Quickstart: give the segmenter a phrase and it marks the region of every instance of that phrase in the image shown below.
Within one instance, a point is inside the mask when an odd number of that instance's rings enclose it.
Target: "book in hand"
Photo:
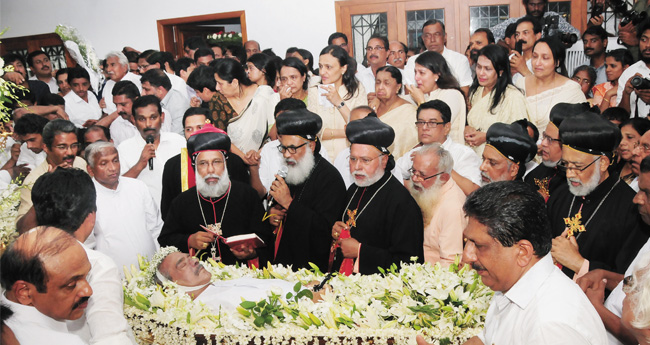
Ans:
[[[265,242],[254,233],[249,234],[237,235],[224,238],[222,242],[232,248],[242,245],[247,245],[253,248],[265,247],[266,246]]]

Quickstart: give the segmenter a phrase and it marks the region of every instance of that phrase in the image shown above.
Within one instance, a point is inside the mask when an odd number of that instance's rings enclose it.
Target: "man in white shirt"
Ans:
[[[393,66],[403,71],[405,65],[407,60],[406,53],[408,49],[406,45],[398,41],[391,41],[389,44],[389,48],[388,63]]]
[[[1,281],[4,292],[1,297],[2,303],[13,311],[13,315],[6,323],[21,344],[56,344],[77,345],[88,344],[78,336],[70,333],[67,328],[66,320],[77,320],[83,316],[88,306],[93,291],[87,279],[91,265],[81,244],[68,234],[54,227],[39,227],[22,235],[5,251],[0,260],[2,271]]]
[[[513,83],[517,81],[520,78],[532,75],[532,56],[533,48],[537,40],[541,39],[542,35],[542,26],[535,18],[529,17],[523,17],[516,22],[515,41],[521,45],[522,53],[514,50],[510,53],[514,54],[510,59],[511,72],[514,73],[513,78]]]
[[[368,94],[368,99],[373,99],[376,97],[375,92],[375,83],[376,71],[387,64],[389,44],[387,37],[376,35],[372,35],[368,41],[365,49],[366,51],[366,57],[368,64],[368,68],[358,72],[356,77],[363,85]]]
[[[419,150],[421,146],[436,143],[440,144],[442,148],[450,153],[453,160],[453,169],[450,175],[466,194],[478,188],[481,180],[479,167],[481,163],[479,156],[470,148],[466,146],[452,141],[448,136],[451,126],[451,111],[448,105],[444,101],[438,100],[433,100],[419,105],[417,112],[417,120],[416,125],[418,132],[419,145],[405,154],[397,160],[395,172],[399,180],[408,180],[410,176],[409,170],[412,166],[412,156],[415,151]]]
[[[543,198],[523,182],[509,181],[491,183],[479,189],[468,197],[463,208],[468,217],[468,224],[463,234],[467,239],[464,250],[464,261],[472,266],[481,277],[483,283],[496,292],[488,310],[484,329],[479,335],[468,340],[466,344],[603,344],[607,341],[605,329],[596,311],[580,288],[553,264],[551,254],[551,229]],[[419,344],[424,343],[420,337]]]
[[[22,144],[20,147],[20,154],[16,163],[18,165],[23,165],[31,171],[41,164],[46,158],[46,154],[43,148],[43,138],[42,136],[43,130],[49,121],[41,116],[33,114],[26,114],[15,121],[14,129],[14,133],[18,135]]]
[[[102,100],[104,101],[105,105],[103,109],[104,113],[110,114],[117,110],[113,101],[112,90],[116,83],[123,80],[128,80],[134,83],[141,93],[141,89],[140,76],[133,73],[129,72],[129,64],[128,60],[124,54],[117,51],[107,53],[106,62],[107,65],[106,70],[109,78],[104,87],[102,93]]]
[[[434,51],[442,55],[447,62],[453,75],[458,81],[463,92],[467,95],[469,88],[473,81],[468,59],[462,54],[446,48],[445,46],[447,39],[444,22],[432,19],[424,23],[422,30],[422,39],[428,51]],[[405,69],[407,80],[415,80],[415,61],[419,54],[408,59]]]
[[[133,102],[132,108],[136,126],[140,134],[124,141],[118,147],[121,164],[121,172],[123,176],[140,179],[147,185],[157,205],[160,205],[162,186],[162,175],[166,161],[179,153],[186,144],[184,137],[174,133],[160,131],[165,115],[161,108],[159,100],[154,96],[142,96]]]
[[[97,99],[93,92],[89,91],[90,87],[90,77],[88,73],[84,68],[78,67],[68,68],[68,82],[71,87],[72,91],[67,94],[64,98],[65,102],[65,111],[68,115],[70,120],[79,128],[87,127],[95,123],[103,115]]]
[[[88,164],[88,174],[93,177],[94,184],[97,191],[97,214],[94,232],[97,244],[96,249],[112,258],[119,267],[137,265],[138,253],[149,258],[159,249],[157,239],[163,224],[159,209],[145,184],[141,181],[128,177],[120,176],[120,160],[117,149],[112,143],[100,141],[92,144],[86,148],[85,154]]]
[[[85,242],[92,234],[97,216],[96,191],[90,176],[80,169],[58,169],[40,177],[35,184],[33,190],[34,207],[39,225],[59,228],[73,236],[80,243]],[[91,344],[112,345],[135,343],[123,313],[123,291],[119,271],[112,258],[82,244],[92,268],[86,278],[94,292],[88,303],[88,307],[83,317],[73,321],[66,321],[68,331],[78,335],[85,341]]]
[[[27,55],[26,60],[29,66],[32,71],[33,76],[28,79],[33,80],[38,80],[42,81],[47,84],[49,88],[51,93],[55,94],[59,92],[59,88],[57,84],[56,80],[53,76],[52,64],[47,54],[41,50],[37,50],[31,52]]]
[[[640,55],[641,60],[628,67],[619,77],[616,103],[621,107],[629,111],[631,116],[647,117],[650,112],[650,90],[643,87],[636,87],[631,84],[631,81],[634,76],[639,76],[646,79],[650,79],[650,22],[644,21],[637,30],[638,34]]]
[[[167,72],[165,69],[165,57],[163,52],[153,51],[145,51],[138,58],[139,71],[141,75],[152,69],[161,69],[167,76],[170,80],[171,84],[171,88],[179,92],[181,95],[189,100],[190,98],[187,92],[186,80],[172,73]]]
[[[142,91],[143,95],[154,95],[160,100],[161,106],[170,112],[165,114],[170,117],[171,123],[171,131],[183,136],[183,126],[182,121],[184,113],[189,107],[189,100],[178,91],[172,88],[171,81],[164,71],[160,69],[151,69],[141,75]]]

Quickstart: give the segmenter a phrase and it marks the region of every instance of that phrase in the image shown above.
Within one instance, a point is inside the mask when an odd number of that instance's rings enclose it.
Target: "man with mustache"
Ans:
[[[322,121],[319,116],[305,109],[296,109],[283,112],[277,116],[276,123],[279,143],[276,148],[282,155],[282,164],[287,166],[287,175],[283,178],[277,174],[269,189],[269,194],[275,201],[269,212],[270,216],[269,221],[270,225],[275,228],[275,243],[273,257],[273,262],[291,266],[295,269],[302,268],[310,268],[310,262],[318,266],[323,273],[327,270],[330,241],[330,231],[335,222],[341,214],[346,189],[342,178],[334,166],[319,153],[321,144],[317,136],[322,126]]]
[[[5,72],[2,78],[8,81],[11,81],[27,89],[35,97],[35,103],[40,103],[45,94],[51,93],[48,85],[40,80],[29,80],[27,77],[26,64],[24,58],[18,54],[10,53],[1,57],[6,66],[12,66],[15,70],[12,72]],[[14,93],[17,97],[22,98],[24,97],[26,93],[19,90],[15,90]]]
[[[132,104],[132,109],[136,126],[139,134],[122,142],[118,147],[121,164],[121,172],[124,176],[138,179],[146,183],[159,208],[162,189],[162,175],[166,161],[179,153],[186,143],[183,137],[175,133],[160,131],[166,114],[162,110],[159,99],[152,95],[139,97]]]
[[[40,176],[59,167],[66,168],[75,167],[85,171],[86,167],[86,162],[82,158],[77,156],[80,144],[77,138],[77,129],[73,123],[68,120],[57,119],[49,122],[43,129],[42,138],[43,149],[46,154],[46,159],[41,164],[31,171],[24,180],[23,185],[31,187]],[[31,188],[22,188],[20,191],[21,202],[18,210],[16,230],[21,233],[30,229],[37,225],[31,197]]]
[[[479,28],[472,34],[470,38],[469,49],[469,54],[468,58],[470,63],[470,67],[472,71],[472,75],[475,76],[476,75],[475,70],[478,57],[478,54],[481,49],[489,44],[493,44],[495,43],[493,34],[489,29],[485,28]]]
[[[584,53],[590,60],[590,65],[596,70],[597,76],[594,86],[596,85],[607,82],[605,59],[606,55],[606,50],[608,43],[607,39],[608,35],[604,28],[599,25],[594,25],[588,27],[582,35],[582,39],[584,47]]]
[[[373,35],[367,42],[366,51],[366,57],[368,64],[368,68],[358,71],[356,77],[364,86],[368,94],[368,100],[370,101],[376,99],[375,90],[375,82],[376,72],[379,68],[387,65],[389,53],[389,42],[386,36]],[[400,69],[403,78],[404,80],[404,74],[403,69]],[[406,79],[402,82],[406,83]]]
[[[34,207],[39,226],[55,227],[64,231],[73,236],[82,246],[92,267],[86,278],[93,291],[93,296],[88,302],[87,312],[79,319],[72,321],[66,321],[67,329],[91,344],[135,344],[123,312],[123,296],[120,272],[114,261],[106,255],[83,244],[93,241],[93,229],[97,215],[96,191],[90,176],[80,169],[58,169],[40,177],[35,184],[33,190]]]
[[[0,259],[2,274],[0,278],[4,292],[1,297],[2,303],[10,307],[14,315],[6,322],[20,344],[68,344],[77,345],[88,344],[82,338],[68,331],[66,321],[80,319],[84,314],[93,291],[87,280],[91,265],[81,244],[73,237],[63,231],[53,227],[44,226],[32,230],[18,237],[14,243],[9,246]]]
[[[103,112],[107,114],[111,114],[116,111],[116,106],[113,100],[112,90],[116,83],[123,80],[128,80],[134,83],[140,92],[142,92],[142,87],[140,81],[140,76],[129,71],[129,63],[127,58],[122,52],[116,51],[112,51],[107,54],[106,59],[106,66],[105,70],[109,79],[104,86],[102,93]]]
[[[444,266],[451,264],[463,251],[463,236],[462,231],[467,225],[466,217],[462,210],[462,206],[466,198],[464,193],[451,177],[453,162],[452,155],[437,142],[423,147],[413,153],[412,162],[412,167],[409,171],[411,176],[407,188],[421,209],[423,215],[424,231],[424,261],[433,264],[439,262]]]
[[[231,142],[226,133],[210,125],[206,125],[191,136],[187,142],[188,154],[195,172],[196,185],[178,195],[172,202],[165,219],[165,223],[158,239],[161,246],[174,246],[183,252],[204,259],[211,258],[229,265],[237,263],[253,265],[261,267],[267,264],[269,252],[273,246],[272,234],[266,222],[263,222],[264,210],[256,191],[250,186],[238,181],[230,180],[226,160],[230,152]],[[254,234],[264,241],[267,247],[256,247],[246,243],[231,247],[223,243],[223,239],[232,236]]]
[[[31,52],[27,55],[26,60],[28,64],[32,71],[33,76],[29,80],[39,80],[47,84],[50,90],[50,93],[57,94],[59,90],[57,82],[53,75],[52,64],[49,57],[46,53],[41,50],[37,50]]]
[[[518,181],[505,181],[490,184],[479,189],[468,197],[463,208],[468,217],[468,224],[463,233],[467,240],[464,250],[464,261],[472,266],[481,277],[482,282],[495,292],[486,315],[485,326],[481,333],[467,341],[465,345],[496,344],[606,344],[607,340],[604,326],[595,310],[579,287],[554,266],[551,254],[551,230],[543,198],[525,183]],[[418,336],[418,345],[426,344],[422,338]]]
[[[618,86],[616,104],[630,112],[634,116],[647,117],[650,112],[650,89],[636,89],[630,82],[634,76],[639,76],[645,78],[650,78],[650,21],[643,21],[637,29],[637,37],[639,40],[640,60],[627,68],[621,75],[618,80]]]
[[[70,85],[72,92],[70,92],[64,97],[65,103],[65,112],[68,114],[70,121],[74,123],[78,128],[87,127],[95,123],[102,116],[102,112],[98,102],[97,97],[90,88],[90,77],[88,73],[84,68],[78,67],[68,68],[68,84]]]
[[[391,41],[389,44],[389,50],[388,63],[393,66],[403,71],[405,64],[406,64],[408,48],[405,44],[399,41]]]
[[[482,155],[483,160],[480,167],[482,183],[484,185],[494,182],[503,181],[522,180],[524,174],[526,169],[525,164],[534,158],[537,150],[535,143],[528,134],[527,125],[527,120],[518,120],[511,124],[497,123],[490,126],[486,134],[486,145]]]
[[[366,274],[379,273],[378,267],[387,268],[394,264],[411,261],[412,257],[417,257],[418,262],[423,262],[423,221],[420,209],[415,201],[401,183],[390,173],[396,163],[388,148],[393,142],[395,135],[394,130],[371,113],[365,118],[347,123],[346,135],[350,144],[350,170],[354,183],[348,190],[341,216],[341,221],[337,221],[332,228],[332,237],[335,241],[331,249],[330,264],[332,270],[339,270],[345,274],[357,273]]]
[[[557,167],[565,171],[567,184],[558,187],[548,200],[547,207],[554,237],[551,252],[555,261],[562,266],[566,275],[576,279],[593,269],[601,268],[620,273],[623,273],[649,235],[644,234],[639,241],[637,237],[638,211],[632,201],[635,193],[617,174],[610,174],[609,168],[620,139],[620,131],[616,126],[595,113],[586,112],[564,119],[559,128],[560,139],[562,143],[562,158]]]
[[[532,58],[533,48],[537,40],[539,40],[542,36],[542,25],[538,20],[531,16],[527,16],[518,20],[516,23],[515,39],[517,43],[521,42],[522,51],[511,50],[510,64],[513,75],[513,83],[519,78],[532,75]]]
[[[138,264],[137,254],[150,257],[159,249],[157,238],[161,231],[163,224],[159,210],[145,183],[136,179],[120,176],[120,158],[114,144],[106,141],[98,141],[88,146],[85,151],[85,157],[88,163],[87,169],[88,173],[93,179],[94,185],[97,192],[97,210],[94,232],[97,250],[109,256],[120,267]]]
[[[573,33],[580,37],[580,31],[567,22],[563,16],[556,12],[546,10],[548,4],[548,0],[521,0],[526,10],[526,16],[531,16],[542,22],[547,18],[557,16],[558,18],[558,28],[550,30],[548,34],[553,35],[558,32],[567,33]],[[515,17],[506,20],[492,27],[491,29],[497,42],[504,39],[506,29],[510,24],[515,23],[523,17]]]

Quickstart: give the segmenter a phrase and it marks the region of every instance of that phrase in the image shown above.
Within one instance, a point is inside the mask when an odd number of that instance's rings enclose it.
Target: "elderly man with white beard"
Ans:
[[[451,177],[451,173],[454,162],[451,154],[437,143],[424,146],[414,153],[412,160],[413,164],[410,170],[410,183],[406,184],[411,194],[420,207],[423,215],[424,225],[424,261],[433,264],[440,262],[444,267],[453,263],[457,255],[462,255],[463,249],[463,230],[467,225],[467,220],[462,208],[466,198],[465,194]]]
[[[246,264],[258,266],[266,264],[266,252],[272,241],[270,229],[262,221],[264,210],[255,190],[243,183],[229,180],[227,168],[225,164],[231,145],[229,137],[210,125],[206,125],[201,129],[195,132],[187,142],[188,154],[191,158],[196,177],[196,186],[181,193],[172,202],[162,230],[158,240],[161,246],[174,246],[185,252],[203,259],[210,257],[226,264]],[[242,245],[231,247],[223,243],[223,239],[234,235],[257,234],[268,246],[255,248],[250,245]]]
[[[350,170],[354,183],[348,190],[341,216],[341,221],[337,221],[332,228],[333,244],[330,253],[330,268],[348,275],[352,273],[371,274],[379,272],[379,268],[387,268],[394,264],[398,265],[402,262],[409,262],[416,256],[418,262],[423,262],[423,226],[420,208],[402,184],[390,173],[396,164],[388,149],[395,137],[394,130],[371,113],[363,119],[352,121],[346,126],[346,135],[350,143]]]
[[[330,230],[341,213],[346,191],[343,180],[336,168],[319,153],[321,144],[317,136],[322,126],[322,120],[318,115],[305,109],[286,110],[277,116],[276,123],[279,143],[277,147],[288,169],[286,179],[276,174],[276,180],[271,184],[269,193],[276,203],[270,210],[269,222],[275,229],[275,244],[273,254],[273,262],[291,266],[295,269],[302,268],[310,268],[310,262],[316,265],[324,272],[327,268],[330,245]]]
[[[620,142],[621,134],[617,127],[597,114],[586,112],[564,119],[559,128],[559,133],[562,144],[562,157],[558,167],[566,172],[567,184],[558,187],[548,200],[547,207],[554,236],[551,253],[555,261],[563,267],[563,271],[570,277],[577,278],[591,270],[600,268],[622,274],[631,260],[632,250],[628,250],[630,234],[635,233],[639,221],[637,208],[632,202],[635,192],[615,174],[610,174],[608,170],[614,157],[614,151]]]

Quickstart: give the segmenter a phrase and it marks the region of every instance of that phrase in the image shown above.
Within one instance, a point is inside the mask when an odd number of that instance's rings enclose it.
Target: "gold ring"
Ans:
[[[208,243],[204,243],[203,246],[203,248],[207,248],[208,247]]]

